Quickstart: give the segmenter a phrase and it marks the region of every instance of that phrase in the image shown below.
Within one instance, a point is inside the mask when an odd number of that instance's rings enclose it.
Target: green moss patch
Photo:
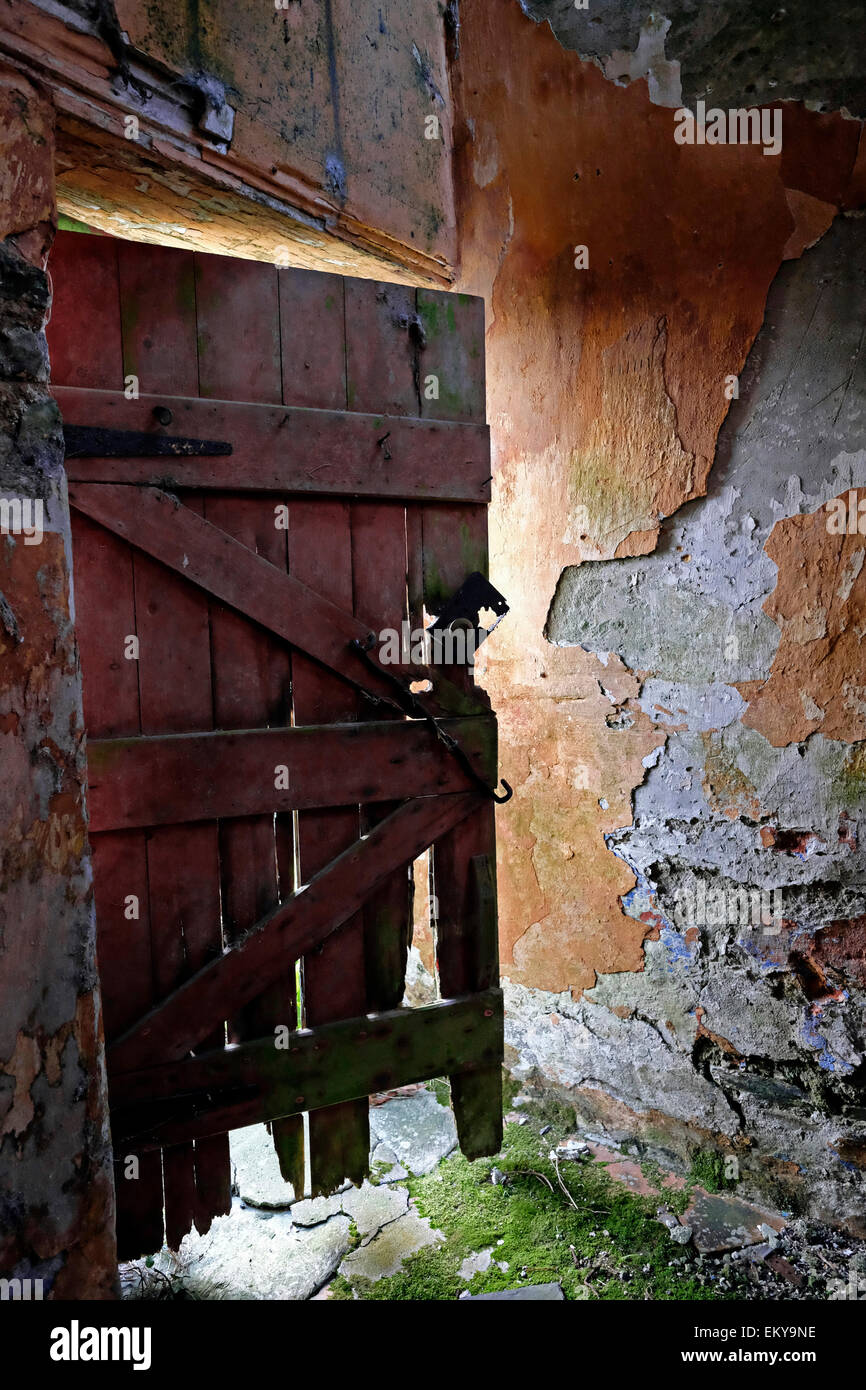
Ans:
[[[503,1149],[496,1158],[469,1162],[458,1154],[444,1161],[431,1173],[406,1183],[421,1215],[445,1235],[445,1241],[409,1256],[400,1272],[375,1283],[338,1277],[331,1288],[331,1297],[379,1300],[455,1300],[465,1289],[474,1294],[534,1283],[560,1282],[567,1300],[702,1300],[732,1298],[737,1295],[700,1282],[700,1258],[673,1243],[655,1213],[661,1199],[637,1196],[612,1179],[593,1160],[559,1162],[559,1171],[549,1155],[559,1140],[575,1128],[571,1109],[552,1102],[521,1107],[526,1124],[506,1123]],[[458,1273],[464,1258],[488,1248],[492,1253],[491,1267],[465,1283]],[[667,1206],[682,1194],[665,1192]]]

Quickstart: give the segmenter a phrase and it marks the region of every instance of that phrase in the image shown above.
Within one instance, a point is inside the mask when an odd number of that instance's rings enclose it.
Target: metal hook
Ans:
[[[502,777],[501,783],[505,790],[505,795],[500,795],[494,790],[490,788],[490,797],[498,804],[503,804],[509,801],[513,795],[513,790],[507,780]]]

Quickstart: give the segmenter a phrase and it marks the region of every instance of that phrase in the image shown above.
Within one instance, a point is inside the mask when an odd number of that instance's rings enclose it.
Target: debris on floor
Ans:
[[[280,1175],[272,1141],[263,1125],[239,1131],[231,1137],[235,1190],[231,1214],[217,1219],[205,1235],[190,1233],[176,1254],[168,1251],[121,1267],[123,1293],[130,1298],[389,1300],[575,1300],[824,1299],[866,1296],[866,1244],[809,1221],[768,1211],[730,1192],[709,1192],[693,1178],[671,1173],[594,1135],[578,1134],[570,1107],[521,1095],[511,1099],[508,1109],[526,1122],[506,1125],[501,1153],[471,1164],[457,1152],[454,1123],[442,1083],[390,1093],[371,1106],[371,1180],[323,1198],[298,1197]]]
[[[511,1300],[530,1301],[563,1301],[565,1296],[561,1287],[558,1283],[529,1285],[525,1287],[482,1294],[471,1295],[467,1293],[460,1296],[460,1301],[507,1301]]]

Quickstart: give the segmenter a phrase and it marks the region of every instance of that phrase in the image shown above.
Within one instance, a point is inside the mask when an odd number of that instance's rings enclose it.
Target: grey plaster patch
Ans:
[[[724,728],[738,720],[746,707],[746,701],[732,685],[714,681],[693,685],[650,678],[642,684],[640,699],[641,706],[653,722],[669,725],[686,724],[690,731],[697,733]]]
[[[506,1040],[521,1057],[518,1075],[539,1072],[562,1090],[574,1092],[585,1087],[604,1091],[640,1114],[652,1109],[688,1121],[702,1115],[702,1122],[719,1132],[731,1135],[738,1129],[738,1117],[720,1090],[693,1068],[690,1054],[678,1046],[675,1032],[667,1028],[665,1019],[621,1018],[599,1005],[574,1001],[569,993],[557,994],[531,989],[506,981]]]
[[[424,1089],[405,1096],[398,1096],[382,1105],[370,1108],[371,1137],[391,1150],[408,1171],[419,1176],[430,1172],[438,1162],[456,1147],[457,1139],[455,1122],[450,1108],[441,1106],[433,1092]]]
[[[369,1242],[350,1252],[343,1260],[340,1266],[340,1273],[350,1280],[360,1277],[374,1282],[397,1273],[407,1258],[421,1249],[445,1239],[443,1233],[431,1228],[428,1220],[419,1216],[413,1209],[387,1225]]]
[[[408,1209],[409,1195],[405,1188],[399,1187],[378,1186],[365,1182],[361,1188],[351,1188],[342,1197],[342,1211],[353,1220],[361,1237],[373,1235],[386,1225],[404,1215]]]
[[[769,979],[752,979],[744,972],[718,970],[713,972],[701,991],[700,998],[705,1014],[704,1023],[710,1031],[722,1036],[745,1056],[759,1056],[779,1062],[794,1060],[798,1055],[797,1037],[803,1012],[803,1001],[795,999],[792,994],[776,997]]]
[[[680,107],[682,98],[679,62],[668,60],[665,53],[665,40],[671,25],[669,20],[655,12],[649,15],[641,27],[636,48],[632,50],[622,49],[614,51],[602,66],[607,78],[621,83],[634,81],[646,77],[650,99],[657,105]]]
[[[845,109],[857,116],[866,116],[866,79],[858,59],[862,33],[862,8],[856,0],[835,0],[832,6],[819,7],[807,0],[715,0],[667,0],[660,12],[650,0],[590,0],[578,9],[575,0],[519,0],[526,13],[538,20],[548,20],[561,44],[598,65],[619,80],[647,75],[651,99],[669,105],[667,89],[658,80],[658,47],[642,37],[651,23],[663,31],[665,59],[679,68],[684,103],[692,107],[697,98],[724,107],[800,99],[823,109]],[[611,55],[630,54],[629,65],[611,64]]]

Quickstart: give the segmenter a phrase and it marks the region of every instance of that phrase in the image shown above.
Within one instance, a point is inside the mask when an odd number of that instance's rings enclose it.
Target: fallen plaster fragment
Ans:
[[[420,1217],[415,1210],[409,1210],[406,1214],[391,1222],[378,1233],[375,1238],[347,1254],[340,1265],[340,1273],[348,1279],[364,1278],[374,1282],[397,1273],[406,1259],[421,1249],[445,1240],[444,1233],[430,1228],[429,1220]]]
[[[342,1211],[353,1220],[360,1235],[371,1237],[388,1224],[403,1216],[408,1211],[409,1197],[408,1191],[401,1187],[377,1186],[365,1181],[360,1188],[351,1188],[342,1195]]]
[[[372,1107],[370,1111],[371,1138],[378,1144],[384,1143],[404,1167],[417,1176],[429,1173],[437,1163],[455,1148],[457,1141],[456,1128],[452,1111],[440,1105],[434,1092],[423,1089],[410,1095],[398,1096],[381,1106]]]
[[[711,1194],[697,1187],[693,1201],[682,1219],[691,1225],[696,1248],[703,1254],[735,1250],[750,1245],[758,1245],[766,1240],[765,1231],[779,1232],[785,1227],[784,1219],[755,1205],[727,1195]]]
[[[243,1208],[236,1199],[229,1215],[216,1218],[204,1237],[193,1231],[183,1239],[174,1269],[183,1279],[183,1287],[196,1299],[267,1300],[307,1300],[332,1277],[350,1245],[350,1219],[340,1214],[309,1229],[293,1226],[290,1213],[276,1212],[265,1213]]]
[[[489,1247],[470,1255],[463,1260],[458,1271],[459,1278],[465,1282],[471,1281],[475,1274],[487,1272],[493,1262],[493,1247]]]

